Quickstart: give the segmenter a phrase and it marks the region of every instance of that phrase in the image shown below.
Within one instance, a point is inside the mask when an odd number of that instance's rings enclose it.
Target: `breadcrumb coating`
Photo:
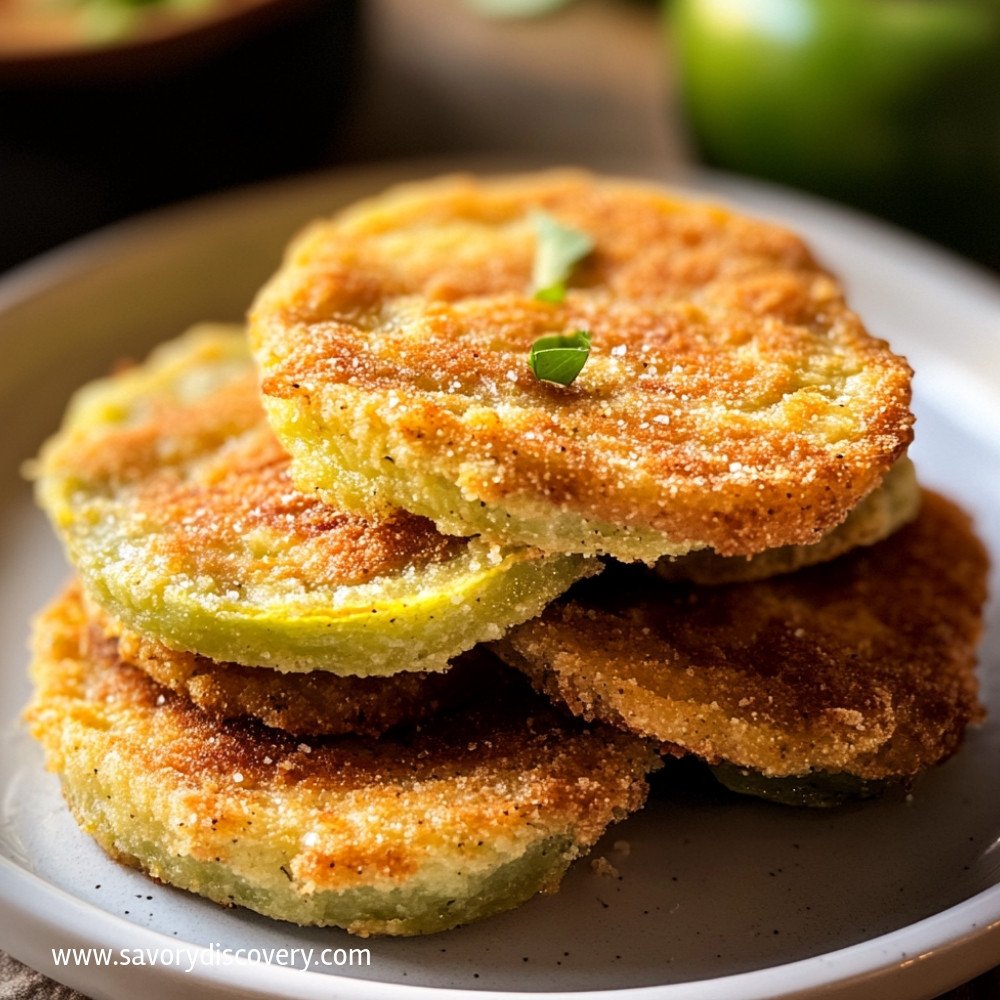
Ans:
[[[60,432],[45,446],[35,468],[38,498],[59,532],[91,598],[128,629],[175,650],[186,650],[220,661],[292,671],[326,670],[337,674],[384,675],[403,670],[444,670],[452,658],[482,640],[499,638],[507,626],[530,618],[576,579],[599,568],[581,557],[547,556],[535,549],[500,547],[479,539],[445,537],[427,519],[395,509],[375,517],[344,513],[295,488],[288,473],[289,460],[265,420],[243,329],[205,326],[162,346],[144,363],[82,388],[75,396]]]
[[[919,513],[921,494],[912,462],[905,457],[896,462],[880,486],[862,500],[849,514],[847,519],[816,542],[806,545],[776,547],[750,557],[722,556],[709,549],[699,550],[674,559],[662,558],[656,564],[656,572],[666,580],[689,581],[706,585],[763,579],[829,561],[859,546],[875,544],[915,518]]]
[[[724,557],[816,542],[877,485],[911,440],[910,369],[847,308],[841,288],[797,236],[780,227],[646,186],[569,171],[495,179],[453,177],[399,187],[310,226],[292,244],[278,273],[260,292],[251,314],[251,335],[271,424],[292,455],[295,480],[349,510],[397,505],[432,518],[443,531],[538,545],[546,551],[594,552],[647,561],[709,546]],[[537,241],[531,215],[540,210],[591,237],[596,247],[575,269],[562,303],[536,301],[530,284]],[[568,387],[539,382],[528,368],[529,347],[539,335],[589,330],[592,352],[580,376]]]
[[[125,663],[91,659],[83,649],[89,625],[78,600],[61,596],[37,618],[34,635],[34,698],[25,713],[33,734],[45,747],[48,767],[60,774],[66,799],[80,826],[114,857],[161,880],[227,905],[241,904],[269,916],[302,924],[337,925],[359,934],[419,934],[444,929],[515,906],[541,891],[555,891],[568,864],[592,845],[609,824],[639,807],[647,795],[646,774],[659,765],[653,745],[629,734],[563,717],[512,672],[501,673],[470,707],[380,739],[345,736],[301,738],[246,720],[219,721]]]
[[[468,701],[493,677],[492,658],[474,649],[458,657],[446,672],[403,671],[383,677],[343,676],[320,670],[304,673],[284,673],[271,669],[214,661],[195,653],[178,651],[122,628],[92,604],[85,611],[91,624],[82,641],[83,654],[96,662],[110,664],[120,662],[140,668],[156,682],[184,696],[209,715],[225,719],[250,716],[269,726],[300,735],[334,735],[349,734],[377,736],[397,725],[414,723]],[[67,592],[66,601],[83,599],[78,585]]]
[[[641,569],[609,571],[550,606],[538,619],[517,628],[495,647],[506,661],[524,670],[538,687],[586,719],[603,719],[715,763],[726,762],[774,777],[829,771],[870,779],[910,777],[947,758],[957,750],[967,724],[982,717],[974,671],[989,560],[965,513],[944,498],[926,491],[918,519],[882,542],[818,566],[768,580],[706,588],[665,582]]]

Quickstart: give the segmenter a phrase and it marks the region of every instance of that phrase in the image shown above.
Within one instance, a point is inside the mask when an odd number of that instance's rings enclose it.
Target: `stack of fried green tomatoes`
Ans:
[[[29,721],[77,821],[112,857],[196,894],[296,923],[339,926],[359,934],[417,934],[448,929],[555,890],[568,865],[647,798],[647,778],[668,755],[700,758],[730,788],[793,804],[829,805],[907,783],[957,750],[967,725],[981,716],[973,673],[987,561],[964,513],[920,487],[906,453],[912,434],[909,367],[846,306],[841,288],[792,232],[641,184],[566,171],[487,179],[457,176],[397,188],[304,229],[252,306],[248,330],[205,324],[76,394],[61,427],[32,466],[38,497],[63,542],[76,577],[35,622]]]

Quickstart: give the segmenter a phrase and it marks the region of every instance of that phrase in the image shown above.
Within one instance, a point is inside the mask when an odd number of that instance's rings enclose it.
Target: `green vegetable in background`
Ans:
[[[699,151],[708,162],[804,187],[872,210],[1000,264],[1000,21],[1000,0],[671,0],[666,9],[683,105]]]
[[[583,330],[578,330],[571,334],[553,334],[538,338],[532,345],[529,357],[529,366],[538,380],[551,382],[566,386],[570,385],[581,372],[589,356],[591,344],[590,332]]]

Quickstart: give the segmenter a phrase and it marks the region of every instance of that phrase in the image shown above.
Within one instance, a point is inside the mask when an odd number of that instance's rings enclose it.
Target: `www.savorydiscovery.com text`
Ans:
[[[226,947],[213,943],[201,948],[178,947],[146,948],[51,948],[53,965],[57,967],[104,967],[157,966],[178,968],[188,973],[200,968],[224,966],[248,961],[303,970],[371,966],[371,951],[367,948],[237,947]]]

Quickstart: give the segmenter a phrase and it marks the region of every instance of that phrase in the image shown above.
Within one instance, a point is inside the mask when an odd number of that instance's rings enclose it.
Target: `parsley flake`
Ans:
[[[541,211],[532,213],[531,218],[537,234],[537,240],[532,279],[533,295],[538,300],[555,303],[563,302],[566,292],[566,284],[575,265],[594,249],[594,241],[587,234],[559,222],[547,214]]]
[[[535,340],[531,347],[529,358],[529,366],[537,379],[566,386],[570,385],[581,372],[589,356],[591,345],[591,334],[585,330],[578,330],[570,334],[553,334],[543,336]]]

